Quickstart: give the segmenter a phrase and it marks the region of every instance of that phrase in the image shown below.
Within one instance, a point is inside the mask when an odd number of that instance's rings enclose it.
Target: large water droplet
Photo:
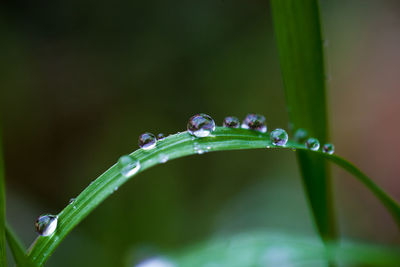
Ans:
[[[262,133],[264,133],[267,131],[267,127],[265,123],[266,120],[264,116],[257,114],[248,114],[244,120],[243,121],[241,127],[245,129],[249,129],[258,131]]]
[[[145,149],[143,150],[148,150],[154,148],[156,145],[157,140],[155,136],[151,133],[143,133],[143,134],[139,136],[138,143],[139,147]]]
[[[322,150],[324,153],[333,154],[335,149],[333,144],[329,143],[327,143],[323,145]]]
[[[273,144],[277,146],[285,146],[288,140],[288,135],[286,131],[282,129],[278,128],[278,129],[273,130],[270,135],[270,138]]]
[[[296,130],[294,134],[294,140],[299,143],[304,143],[306,140],[308,136],[308,132],[304,129],[300,128]]]
[[[58,216],[47,214],[46,215],[42,215],[38,217],[35,223],[35,227],[38,234],[42,236],[48,236],[52,234],[53,234],[56,229],[58,220]]]
[[[121,156],[118,161],[118,166],[122,175],[126,177],[130,177],[139,171],[140,167],[140,162],[137,160],[128,155],[123,155],[125,156]]]
[[[166,136],[162,133],[160,133],[157,135],[157,139],[160,140],[164,139],[165,137]]]
[[[195,136],[198,137],[204,137],[208,136],[212,133],[211,132],[215,130],[215,123],[213,119],[208,115],[204,114],[197,114],[190,118],[187,125],[187,129],[190,134]]]
[[[319,139],[314,138],[311,138],[307,139],[307,140],[305,144],[307,148],[313,151],[317,151],[319,149],[320,145],[319,141],[317,140]]]
[[[240,120],[236,117],[232,116],[228,116],[227,118],[226,116],[223,122],[223,126],[225,127],[234,128],[239,128],[240,124]]]
[[[175,267],[176,265],[168,259],[160,257],[154,257],[144,260],[136,265],[134,266],[137,267]]]

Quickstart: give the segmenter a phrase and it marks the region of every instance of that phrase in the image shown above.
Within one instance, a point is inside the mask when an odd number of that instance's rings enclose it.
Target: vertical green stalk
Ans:
[[[318,0],[271,0],[271,6],[275,32],[289,115],[293,129],[302,128],[306,129],[311,137],[318,138],[322,144],[328,140],[328,131],[324,63]],[[320,236],[326,241],[337,237],[332,199],[330,178],[328,168],[324,159],[306,151],[298,151],[297,156],[301,171],[303,182]]]
[[[2,149],[1,141],[2,139],[2,133],[0,128],[0,267],[6,266],[6,258],[5,237],[5,192],[4,173],[4,165]]]

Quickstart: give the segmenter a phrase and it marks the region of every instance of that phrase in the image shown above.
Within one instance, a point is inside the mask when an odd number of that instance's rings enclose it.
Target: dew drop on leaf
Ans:
[[[159,162],[161,163],[165,163],[169,160],[169,156],[166,154],[160,154],[159,157]]]
[[[329,154],[333,154],[335,149],[333,144],[329,143],[327,143],[323,145],[322,150],[325,153]]]
[[[278,129],[273,130],[270,135],[270,138],[272,143],[277,146],[285,146],[288,140],[288,135],[286,131],[282,129],[278,128]]]
[[[307,139],[307,140],[305,144],[307,148],[313,151],[317,151],[319,149],[320,145],[319,141],[317,140],[319,139],[314,138],[311,138]]]
[[[157,139],[159,140],[163,140],[165,137],[166,136],[162,133],[160,133],[157,135]]]
[[[52,234],[53,234],[56,229],[58,220],[58,217],[54,215],[46,214],[38,217],[35,223],[35,227],[38,234],[42,236],[48,236]]]
[[[265,123],[266,120],[264,116],[257,114],[248,114],[242,123],[241,128],[245,129],[249,129],[258,131],[262,133],[268,132],[267,131],[267,127]]]
[[[195,136],[198,137],[206,137],[210,135],[215,129],[215,123],[213,119],[208,115],[204,114],[199,114],[192,116],[189,120],[187,125],[187,129],[190,134]]]
[[[140,167],[140,162],[137,160],[128,155],[123,155],[125,156],[121,156],[118,161],[118,166],[121,174],[126,177],[130,177],[139,171]]]
[[[143,150],[148,150],[154,148],[156,145],[157,140],[155,136],[151,133],[143,133],[143,134],[139,136],[138,143],[139,147],[145,149]]]
[[[236,117],[232,116],[228,116],[227,118],[226,116],[223,122],[223,126],[225,127],[234,128],[239,128],[240,124],[240,120]]]

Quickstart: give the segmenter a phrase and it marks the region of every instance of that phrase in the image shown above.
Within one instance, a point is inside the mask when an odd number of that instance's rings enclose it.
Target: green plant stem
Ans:
[[[26,249],[25,250],[24,246],[15,233],[12,229],[10,225],[6,223],[6,227],[5,228],[6,232],[6,236],[8,244],[14,257],[15,263],[16,261],[17,266],[22,267],[29,267],[34,265],[29,261],[29,259],[25,253]]]
[[[289,116],[293,129],[302,128],[306,129],[311,137],[318,138],[323,145],[328,139],[328,130],[325,81],[324,60],[319,13],[318,0],[271,0],[271,7],[278,50]],[[314,217],[319,234],[326,241],[335,239],[337,235],[330,174],[325,160],[307,151],[298,151],[297,156],[305,189]]]
[[[5,193],[4,168],[4,164],[2,146],[1,141],[2,143],[2,133],[0,128],[0,267],[6,266],[6,258],[5,237],[5,208],[6,210],[5,201]]]
[[[195,147],[204,151],[215,151],[232,150],[251,149],[271,147],[271,149],[280,148],[294,150],[307,150],[303,145],[294,143],[289,141],[286,147],[276,147],[271,144],[268,133],[263,134],[255,131],[240,129],[234,129],[222,127],[217,127],[212,137],[200,138],[195,138],[186,132],[176,134],[168,137],[158,142],[156,148],[146,151],[140,148],[129,155],[140,161],[141,167],[138,173],[158,164],[167,156],[170,160],[198,153]],[[33,245],[29,255],[31,261],[37,266],[43,265],[60,243],[72,229],[78,225],[88,214],[104,200],[113,193],[115,188],[119,187],[132,177],[127,178],[121,175],[119,166],[114,165],[94,181],[78,196],[73,203],[64,208],[59,214],[59,220],[57,228],[53,235],[46,237],[38,237]],[[400,226],[400,206],[392,199],[371,180],[353,165],[335,155],[330,155],[320,152],[311,152],[317,155],[322,156],[331,160],[340,165],[354,175],[381,200],[384,205],[389,209]]]

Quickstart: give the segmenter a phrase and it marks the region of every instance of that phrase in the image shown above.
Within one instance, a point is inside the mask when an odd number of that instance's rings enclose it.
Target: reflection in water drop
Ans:
[[[264,116],[257,114],[248,114],[242,123],[241,128],[245,129],[249,129],[258,131],[262,133],[264,133],[267,131],[267,127],[265,123],[266,120]]]
[[[128,155],[123,155],[125,156],[121,156],[118,161],[118,166],[121,174],[126,177],[130,177],[136,173],[140,170],[140,162],[137,160]]]
[[[329,154],[333,154],[335,150],[334,145],[330,143],[327,143],[323,145],[322,150],[325,153]]]
[[[240,124],[240,120],[236,117],[232,116],[229,116],[225,118],[223,122],[223,126],[225,127],[234,128],[239,128]]]
[[[38,217],[35,223],[35,227],[38,234],[44,236],[48,236],[52,234],[53,234],[56,229],[58,221],[58,216],[47,214],[46,214]]]
[[[319,149],[320,145],[319,141],[317,140],[319,139],[314,138],[311,138],[307,139],[307,140],[305,144],[307,148],[313,151],[317,151]]]
[[[138,143],[139,147],[144,149],[145,150],[149,150],[155,147],[156,145],[157,140],[155,136],[153,134],[149,133],[143,133],[143,134],[139,136]]]
[[[199,114],[192,116],[189,120],[187,125],[187,129],[190,134],[195,136],[198,137],[205,137],[210,136],[211,132],[215,130],[215,123],[213,119],[208,115],[204,114]]]
[[[277,146],[285,146],[288,140],[288,135],[285,130],[279,128],[274,130],[273,130],[270,135],[270,138],[273,144]]]

